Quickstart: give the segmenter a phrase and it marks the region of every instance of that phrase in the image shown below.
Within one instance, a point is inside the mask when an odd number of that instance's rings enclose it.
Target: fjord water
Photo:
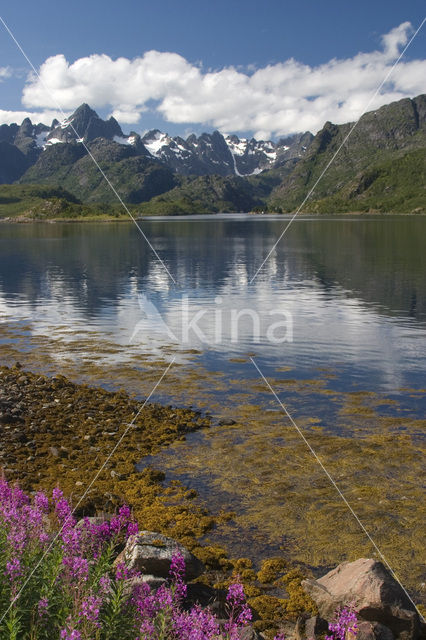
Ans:
[[[229,363],[230,359],[253,352],[268,372],[283,364],[292,368],[295,377],[306,376],[315,367],[339,366],[339,383],[345,387],[358,383],[371,389],[392,391],[419,383],[425,367],[424,343],[426,320],[425,286],[426,260],[424,246],[426,219],[421,217],[302,219],[295,221],[251,284],[251,280],[283,229],[283,219],[232,215],[183,219],[145,219],[140,225],[176,281],[175,285],[135,227],[130,224],[64,224],[2,225],[0,232],[0,302],[3,322],[31,321],[32,333],[48,333],[57,325],[76,332],[98,331],[125,346],[130,340],[155,353],[167,343],[174,349],[194,347],[201,350],[205,367],[253,375],[252,363]],[[265,333],[271,322],[286,318],[291,325],[292,341],[272,344]],[[261,320],[256,336],[250,312],[240,314],[236,335],[231,336],[231,310],[253,310]],[[197,328],[186,331],[182,325],[199,313]],[[170,330],[160,325],[153,304]]]
[[[292,556],[316,566],[328,566],[348,557],[368,554],[365,536],[339,501],[320,468],[282,412],[276,398],[263,383],[250,358],[254,358],[280,398],[357,507],[365,524],[413,589],[417,590],[421,531],[418,480],[421,473],[420,441],[424,424],[425,394],[426,284],[425,217],[406,216],[297,218],[252,282],[253,277],[286,225],[284,217],[236,215],[142,220],[141,227],[174,278],[174,283],[132,223],[0,225],[0,351],[4,363],[19,358],[30,369],[70,375],[73,379],[130,391],[146,398],[173,355],[177,359],[151,400],[191,405],[213,416],[213,428],[195,433],[151,459],[140,461],[166,470],[168,480],[178,479],[195,488],[213,511],[234,510],[236,519],[212,533],[213,541],[224,543],[233,554],[261,557],[292,543]],[[271,319],[291,321],[291,340],[276,343],[267,338]],[[243,311],[236,336],[231,331],[232,311]],[[185,322],[198,317],[197,328],[185,334]],[[253,317],[259,318],[259,330],[253,341]],[[337,517],[340,523],[338,536],[333,523]]]

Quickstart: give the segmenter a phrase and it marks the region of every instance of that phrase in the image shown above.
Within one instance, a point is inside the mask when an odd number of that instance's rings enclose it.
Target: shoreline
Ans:
[[[133,516],[143,529],[167,536],[187,547],[204,565],[205,571],[199,579],[200,586],[225,590],[236,575],[240,575],[249,603],[255,608],[261,630],[273,629],[286,610],[293,622],[306,611],[315,612],[314,603],[301,587],[302,580],[315,576],[306,566],[302,571],[299,563],[291,564],[282,558],[275,572],[283,576],[281,586],[271,584],[278,558],[265,559],[257,572],[250,557],[230,558],[224,548],[201,540],[209,531],[232,518],[231,512],[212,516],[207,507],[198,501],[196,492],[175,481],[164,486],[165,474],[160,470],[147,467],[141,472],[136,471],[135,462],[143,456],[160,449],[196,430],[210,428],[209,419],[192,410],[160,405],[156,403],[142,405],[123,391],[111,392],[98,387],[76,384],[61,375],[50,377],[29,372],[18,363],[11,367],[0,365],[0,423],[2,431],[2,447],[0,451],[0,467],[2,475],[11,483],[16,483],[30,495],[40,490],[49,494],[58,485],[73,505],[77,504],[74,514],[77,519],[94,516],[107,517],[125,503],[131,507]],[[259,584],[260,576],[265,576],[265,584]],[[114,448],[117,438],[122,447]],[[96,467],[102,470],[98,476]]]
[[[157,214],[138,216],[134,216],[135,221],[153,220],[204,219],[215,218],[226,219],[226,217],[239,216],[250,219],[258,218],[265,219],[279,219],[288,220],[294,218],[294,213],[275,213],[271,212],[267,213],[245,212],[225,212],[221,213],[201,214],[190,214],[186,213],[178,214]],[[123,214],[117,217],[109,216],[99,216],[72,218],[32,219],[19,216],[0,218],[0,224],[58,224],[99,223],[108,224],[115,223],[134,222],[127,214]],[[297,219],[333,219],[339,217],[370,217],[385,218],[398,216],[409,217],[415,217],[426,216],[426,211],[422,212],[391,212],[387,213],[379,212],[352,211],[350,212],[322,213],[312,212],[303,212],[297,214]]]
[[[332,568],[335,564],[311,564],[286,543],[274,552],[270,550],[256,562],[250,549],[244,543],[244,529],[240,529],[233,512],[220,510],[212,512],[208,499],[178,480],[168,480],[161,464],[138,471],[135,466],[139,461],[177,446],[184,447],[187,435],[199,431],[208,434],[215,425],[209,416],[188,408],[156,403],[147,404],[133,423],[142,401],[123,390],[109,391],[96,384],[75,383],[61,374],[48,375],[33,373],[16,363],[10,367],[0,365],[0,423],[2,431],[2,446],[0,452],[0,467],[8,480],[19,482],[24,491],[50,490],[59,485],[74,504],[78,503],[97,470],[108,461],[92,488],[83,499],[76,515],[91,516],[114,512],[123,502],[130,505],[137,520],[145,530],[154,531],[175,539],[194,553],[207,567],[202,583],[215,588],[226,588],[231,574],[236,572],[241,575],[249,601],[263,620],[271,622],[271,605],[282,611],[283,602],[300,616],[307,605],[301,587],[302,579],[317,577]],[[294,590],[289,594],[285,587],[259,586],[257,576],[275,564],[278,557],[285,570],[285,575],[292,576]],[[227,551],[226,534],[243,536],[234,557]],[[347,547],[346,561],[360,557],[360,551]],[[422,602],[421,592],[415,589],[413,594],[417,602]],[[306,489],[302,481],[298,490],[301,500]],[[215,536],[216,532],[226,533],[223,541]],[[300,460],[301,451],[294,449],[295,458]],[[329,539],[328,544],[336,547],[336,540]],[[394,447],[396,443],[385,438],[385,442]],[[372,446],[377,446],[380,440],[372,439]],[[324,526],[316,518],[316,528]],[[305,534],[310,537],[313,533],[307,528]],[[113,449],[118,441],[121,447]]]

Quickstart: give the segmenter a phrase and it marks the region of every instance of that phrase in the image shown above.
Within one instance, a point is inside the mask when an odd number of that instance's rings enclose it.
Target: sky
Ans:
[[[316,133],[328,119],[336,124],[356,120],[363,112],[405,97],[413,97],[426,91],[426,23],[378,94],[373,96],[426,14],[423,0],[396,1],[300,0],[123,0],[119,4],[96,0],[51,1],[40,0],[36,3],[24,1],[8,3],[0,9],[1,16],[37,71],[37,77],[7,30],[0,21],[0,123],[21,122],[27,115],[35,122],[50,123],[54,116],[61,120],[85,101],[103,117],[115,116],[126,133],[157,128],[174,136],[215,130],[263,139],[273,139],[306,130]]]

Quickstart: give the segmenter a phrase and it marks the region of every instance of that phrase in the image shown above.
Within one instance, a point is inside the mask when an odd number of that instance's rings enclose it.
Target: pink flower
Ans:
[[[96,626],[100,627],[98,620],[100,607],[102,603],[102,599],[98,597],[92,595],[82,602],[81,609],[79,615],[80,619],[84,618]]]
[[[41,619],[47,612],[48,610],[48,598],[44,597],[39,600],[37,610],[38,608],[38,614]]]
[[[107,575],[103,575],[99,580],[100,591],[104,594],[108,594],[110,590],[111,586],[111,580],[109,576]]]
[[[127,526],[127,537],[137,534],[139,532],[139,528],[138,523],[134,521],[135,522],[129,522]]]
[[[183,554],[179,551],[177,551],[172,555],[169,573],[173,583],[174,587],[175,596],[177,600],[182,600],[186,595],[187,591],[187,587],[184,583],[185,569],[185,562]]]
[[[130,574],[128,569],[125,563],[121,562],[117,564],[115,576],[117,580],[124,580],[128,579]]]
[[[6,572],[5,570],[6,575],[9,575],[11,581],[13,582],[22,575],[22,569],[20,559],[17,557],[13,557],[10,561],[6,563]]]
[[[353,605],[350,605],[341,609],[336,612],[334,620],[329,625],[329,630],[332,635],[326,636],[326,640],[345,640],[348,632],[354,636],[356,636],[358,630],[357,623],[357,614]]]
[[[42,492],[38,492],[35,496],[34,501],[35,507],[42,513],[47,513],[49,509],[49,501],[46,495]]]
[[[75,629],[71,630],[67,629],[63,629],[60,636],[62,640],[81,640],[82,637],[79,631]]]
[[[63,498],[63,494],[62,490],[59,489],[59,487],[55,487],[52,492],[52,498],[55,504],[62,498]]]
[[[70,569],[70,573],[72,578],[79,580],[86,581],[88,576],[89,570],[88,560],[86,558],[78,556],[65,556],[62,561],[63,565]]]

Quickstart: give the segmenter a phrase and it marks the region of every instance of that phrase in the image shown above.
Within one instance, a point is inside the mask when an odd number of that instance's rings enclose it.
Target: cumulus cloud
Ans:
[[[261,68],[240,70],[232,66],[212,71],[190,63],[180,55],[173,53],[150,51],[135,59],[119,58],[113,61],[108,55],[92,55],[69,63],[62,54],[48,58],[40,68],[40,79],[33,75],[29,77],[23,93],[23,105],[28,108],[51,109],[56,103],[69,112],[83,102],[87,102],[94,108],[107,108],[120,122],[136,124],[146,109],[152,110],[169,122],[206,125],[233,132],[249,131],[259,138],[268,138],[306,130],[316,131],[328,120],[339,123],[356,120],[388,72],[412,32],[412,25],[406,21],[383,36],[381,49],[344,59],[333,59],[319,66],[310,66],[291,59]],[[380,93],[368,107],[373,109],[397,99],[416,95],[426,90],[426,60],[402,61]]]
[[[50,125],[53,119],[61,120],[65,117],[71,115],[71,112],[66,113],[56,110],[46,110],[42,112],[26,111],[0,110],[0,124],[10,124],[14,123],[21,124],[25,118],[30,118],[33,123],[36,124],[41,123]]]

